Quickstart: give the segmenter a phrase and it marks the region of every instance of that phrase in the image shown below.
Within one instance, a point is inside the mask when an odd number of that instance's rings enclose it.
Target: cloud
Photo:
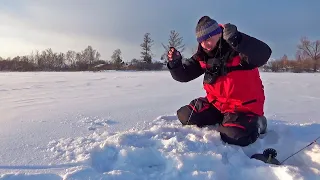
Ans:
[[[62,15],[52,17],[52,14],[48,13],[41,13],[43,9],[39,10],[36,8],[27,9],[32,12],[28,14],[27,18],[14,16],[9,13],[0,12],[0,19],[3,23],[0,28],[0,46],[2,47],[0,50],[1,55],[7,56],[24,55],[29,54],[33,51],[38,50],[43,50],[47,48],[51,48],[55,51],[61,52],[65,52],[68,50],[73,50],[80,51],[89,45],[91,45],[101,53],[104,59],[108,59],[116,48],[121,48],[123,52],[129,52],[123,55],[125,59],[131,60],[133,54],[140,51],[139,46],[132,43],[130,41],[124,42],[111,34],[99,32],[99,28],[93,25],[91,29],[89,24],[83,23],[80,21],[73,21],[73,17],[69,17],[64,19]]]
[[[192,9],[197,3],[193,2],[184,2],[185,7],[181,10],[179,2],[165,1],[162,3],[156,3],[144,0],[140,1],[97,0],[93,1],[76,0],[60,1],[62,0],[50,1],[46,0],[38,1],[25,1],[19,0],[14,2],[6,1],[7,5],[0,9],[0,19],[4,22],[3,27],[0,33],[5,35],[5,39],[2,35],[2,40],[8,41],[12,44],[10,48],[17,44],[18,48],[25,47],[23,51],[24,52],[33,48],[51,48],[57,51],[66,51],[69,49],[79,50],[91,45],[100,51],[103,58],[109,58],[114,50],[118,48],[122,50],[124,58],[127,60],[140,57],[140,45],[142,42],[144,33],[148,32],[151,33],[151,38],[155,41],[153,51],[158,59],[164,51],[160,43],[166,43],[170,30],[174,29],[179,31],[182,36],[188,36],[192,35],[193,41],[188,38],[184,38],[189,54],[194,45],[195,39],[193,29],[197,17],[191,15]],[[8,55],[20,54],[21,50],[10,49],[6,48],[0,50],[1,54],[11,51]],[[184,20],[189,17],[188,21]]]

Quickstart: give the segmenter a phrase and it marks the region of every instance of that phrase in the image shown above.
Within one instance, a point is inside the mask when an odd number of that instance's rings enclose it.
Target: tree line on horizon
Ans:
[[[165,54],[171,46],[175,47],[182,52],[184,51],[183,39],[177,31],[171,29],[167,45],[162,44],[164,51],[163,55],[161,57],[162,62],[154,62],[153,59],[154,55],[152,52],[152,48],[154,44],[154,41],[151,37],[151,33],[145,33],[143,37],[143,41],[140,45],[141,49],[140,58],[135,58],[128,62],[122,58],[122,52],[120,48],[114,50],[109,60],[103,60],[100,53],[90,45],[80,52],[77,52],[70,50],[65,53],[59,52],[54,52],[51,48],[41,51],[32,52],[30,55],[20,56],[4,59],[0,57],[0,71],[91,71],[114,70],[162,70],[166,63]]]
[[[70,50],[65,53],[59,52],[60,53],[55,52],[50,48],[42,51],[42,52],[37,51],[28,55],[4,59],[0,57],[0,71],[91,71],[114,70],[161,70],[166,69],[166,53],[170,47],[174,47],[179,50],[182,54],[185,49],[185,44],[183,44],[183,39],[177,31],[171,29],[167,44],[161,43],[164,49],[164,52],[161,56],[161,62],[152,62],[154,55],[152,52],[152,46],[154,45],[154,41],[151,37],[150,33],[145,33],[143,37],[143,41],[140,45],[141,49],[139,60],[135,58],[130,61],[125,62],[122,57],[121,48],[115,49],[109,60],[102,60],[100,52],[94,49],[90,45],[80,52],[77,52]],[[275,60],[270,60],[259,69],[266,72],[292,72],[296,73],[307,72],[320,72],[320,40],[312,41],[303,36],[297,46],[296,59],[289,59],[287,55]]]
[[[265,65],[261,67],[262,70],[268,72],[291,72],[296,73],[309,72],[307,73],[316,72],[320,72],[320,40],[313,41],[309,40],[307,37],[301,37],[300,42],[297,46],[296,56],[295,59],[289,59],[287,55],[285,53],[281,58],[273,60],[269,60]]]

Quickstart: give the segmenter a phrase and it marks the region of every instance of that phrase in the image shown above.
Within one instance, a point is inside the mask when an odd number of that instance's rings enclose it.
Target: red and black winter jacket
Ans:
[[[219,110],[223,113],[230,112],[247,112],[256,114],[260,116],[264,114],[264,107],[265,97],[263,84],[259,73],[258,68],[266,63],[270,57],[272,52],[270,47],[262,41],[241,32],[242,39],[237,48],[231,48],[235,55],[229,57],[226,64],[226,69],[230,69],[226,74],[218,76],[214,83],[203,83],[203,86],[206,92],[207,99]],[[207,72],[206,71],[207,63],[206,58],[194,55],[189,59],[182,63],[182,62],[175,63],[169,62],[167,66],[173,78],[174,79],[180,82],[188,82],[197,78]],[[206,57],[210,59],[210,56]]]

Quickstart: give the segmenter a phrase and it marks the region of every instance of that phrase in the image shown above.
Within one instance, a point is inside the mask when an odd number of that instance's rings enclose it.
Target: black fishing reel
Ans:
[[[269,149],[265,149],[263,152],[263,155],[267,158],[268,158],[269,161],[271,158],[275,158],[277,155],[277,151],[276,150],[272,148],[267,148]]]
[[[276,159],[277,153],[277,151],[276,150],[272,148],[268,148],[263,151],[263,154],[255,154],[250,157],[264,162],[269,164],[280,165],[282,164]]]

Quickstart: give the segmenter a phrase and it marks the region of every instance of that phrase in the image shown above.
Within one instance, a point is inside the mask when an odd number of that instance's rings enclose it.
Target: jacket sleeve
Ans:
[[[264,65],[269,59],[271,55],[272,51],[270,47],[264,42],[248,35],[244,33],[240,32],[241,36],[241,40],[237,47],[235,49],[239,52],[245,55],[249,64],[255,67],[259,67]]]
[[[192,56],[191,58],[185,60],[185,62],[180,61],[172,62],[172,61],[167,63],[167,66],[170,72],[173,79],[180,82],[188,82],[197,78],[200,76],[204,73],[204,71],[200,65],[199,61],[195,60]]]

